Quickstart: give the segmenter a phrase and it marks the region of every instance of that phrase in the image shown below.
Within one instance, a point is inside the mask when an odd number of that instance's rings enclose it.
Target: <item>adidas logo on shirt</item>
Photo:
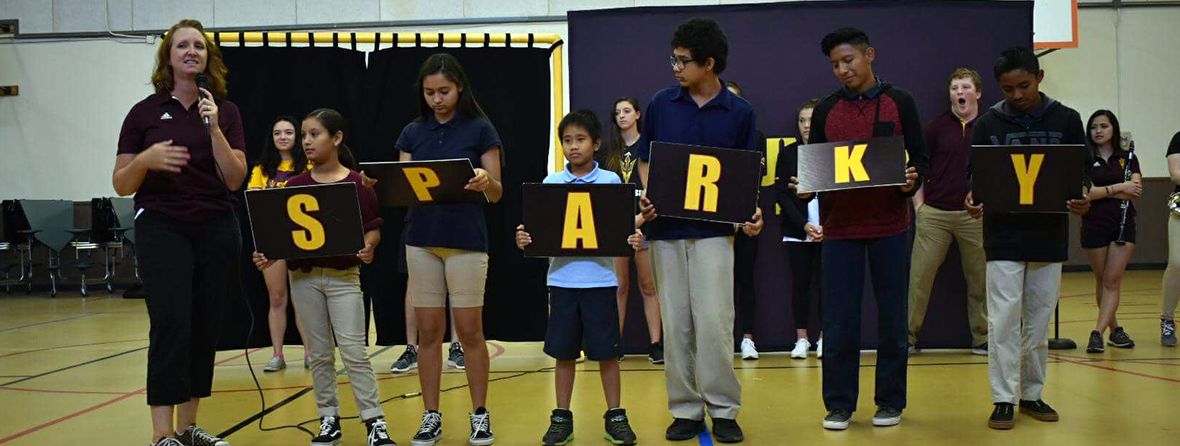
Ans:
[[[173,119],[171,115],[169,113],[165,112],[160,118],[162,120],[169,120]]]

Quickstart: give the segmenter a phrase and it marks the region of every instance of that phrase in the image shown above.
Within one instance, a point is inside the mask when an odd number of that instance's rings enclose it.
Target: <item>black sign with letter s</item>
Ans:
[[[250,190],[245,193],[248,212],[256,251],[273,260],[355,255],[364,245],[363,225],[357,192],[356,183],[336,183],[322,185],[289,187],[259,190]]]

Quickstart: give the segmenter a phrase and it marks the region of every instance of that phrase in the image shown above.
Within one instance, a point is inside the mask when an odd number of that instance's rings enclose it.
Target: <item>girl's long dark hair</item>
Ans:
[[[1116,116],[1109,110],[1101,109],[1094,112],[1090,117],[1085,128],[1086,134],[1086,145],[1091,149],[1093,158],[1099,158],[1099,148],[1093,139],[1092,134],[1090,129],[1096,118],[1100,116],[1106,116],[1110,121],[1112,128],[1112,136],[1111,143],[1114,154],[1118,154],[1123,151],[1121,140],[1122,136],[1119,122]]]
[[[305,119],[316,119],[323,125],[330,135],[334,135],[338,132],[343,132],[344,136],[338,148],[338,155],[340,163],[346,167],[355,171],[360,169],[356,159],[347,143],[347,123],[343,116],[338,112],[332,109],[326,108],[322,108],[310,112]]]
[[[425,121],[435,113],[425,99],[423,91],[423,82],[426,77],[435,74],[441,74],[456,85],[459,90],[455,113],[466,119],[483,119],[487,120],[487,116],[477,102],[471,85],[464,71],[457,58],[447,53],[438,53],[429,57],[421,67],[414,88],[414,94],[417,98],[419,112],[418,121]]]
[[[275,178],[278,168],[283,158],[274,143],[273,130],[276,123],[287,122],[293,126],[295,131],[294,144],[291,150],[293,173],[297,175],[305,171],[308,161],[304,152],[301,147],[302,143],[301,126],[295,117],[288,115],[283,115],[275,118],[271,124],[263,150],[259,158],[258,163],[263,174],[268,178]]]
[[[628,148],[622,136],[622,130],[619,128],[616,117],[616,107],[621,102],[629,102],[639,117],[636,121],[635,125],[638,129],[642,129],[643,116],[638,100],[629,96],[621,96],[612,103],[612,107],[607,116],[610,116],[610,124],[605,127],[605,134],[603,140],[603,146],[601,150],[603,154],[603,163],[606,169],[616,172],[620,172],[623,153]]]

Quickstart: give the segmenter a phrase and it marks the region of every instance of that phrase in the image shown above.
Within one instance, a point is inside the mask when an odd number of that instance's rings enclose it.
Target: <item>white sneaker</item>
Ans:
[[[286,368],[286,364],[284,358],[280,356],[273,356],[272,358],[263,368],[264,372],[276,372],[282,370]]]
[[[822,359],[823,355],[823,339],[821,338],[817,341],[816,346],[816,355],[817,359]]]
[[[749,338],[743,338],[741,345],[741,356],[743,360],[755,360],[759,359],[759,355],[757,351],[753,340]]]
[[[806,359],[811,345],[808,339],[802,338],[797,340],[794,348],[790,354],[791,358],[798,359]]]

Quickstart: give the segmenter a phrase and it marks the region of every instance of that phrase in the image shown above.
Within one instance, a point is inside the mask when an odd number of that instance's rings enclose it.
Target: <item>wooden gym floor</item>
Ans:
[[[743,385],[744,405],[739,419],[750,445],[874,444],[878,446],[898,445],[1123,444],[1176,444],[1180,428],[1180,349],[1160,346],[1158,322],[1161,271],[1131,271],[1124,281],[1120,320],[1138,344],[1133,350],[1112,349],[1094,356],[1080,350],[1051,353],[1045,399],[1062,414],[1060,423],[1042,423],[1018,414],[1016,429],[1002,432],[985,427],[991,409],[986,360],[963,351],[926,351],[910,359],[908,406],[900,427],[872,428],[874,353],[863,354],[860,406],[849,431],[831,433],[822,429],[821,372],[817,359],[792,360],[783,353],[764,353],[760,361],[734,361]],[[148,321],[143,302],[96,294],[84,300],[75,292],[64,292],[57,298],[0,295],[0,445],[146,445],[151,431],[144,393]],[[552,361],[544,357],[539,343],[492,343],[488,345],[493,357],[489,405],[499,445],[538,445],[554,403]],[[199,422],[210,431],[237,445],[307,445],[310,436],[296,429],[262,432],[257,419],[262,407],[242,351],[219,354],[213,397],[204,401]],[[307,429],[318,429],[309,374],[297,358],[283,372],[264,374],[260,368],[272,355],[268,348],[251,351],[250,357],[265,395],[268,411],[261,425],[266,428],[302,423]],[[642,444],[665,444],[663,433],[669,421],[662,369],[635,355],[623,363],[623,403]],[[416,374],[392,375],[388,369],[403,347],[375,347],[370,349],[395,441],[407,446],[423,411]],[[605,409],[595,363],[580,364],[573,404],[577,445],[603,444],[601,415]],[[1061,295],[1063,335],[1084,344],[1096,316],[1091,273],[1067,273]],[[444,445],[466,445],[470,404],[465,387],[443,393]],[[346,445],[364,445],[364,428],[351,419],[343,424]],[[357,414],[345,376],[340,387],[344,415]],[[442,387],[462,386],[466,381],[461,371],[447,370]],[[301,346],[287,348],[286,357],[301,358]],[[679,444],[713,444],[708,437]]]

